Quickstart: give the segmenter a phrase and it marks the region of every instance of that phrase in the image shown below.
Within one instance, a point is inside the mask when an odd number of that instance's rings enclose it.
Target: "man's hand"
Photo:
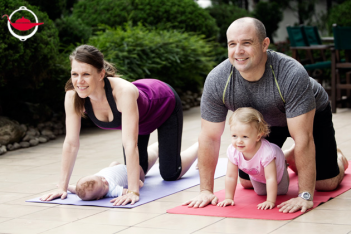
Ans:
[[[205,190],[206,191],[201,191],[200,194],[191,200],[186,202],[182,204],[183,206],[188,205],[189,209],[191,207],[196,208],[200,208],[204,207],[209,204],[216,205],[218,201],[218,199],[212,192]]]
[[[293,213],[299,210],[301,210],[301,212],[305,212],[309,209],[313,207],[313,201],[309,201],[302,199],[304,198],[296,197],[298,198],[293,198],[285,202],[284,202],[277,206],[279,209],[280,207],[279,212],[286,213]]]

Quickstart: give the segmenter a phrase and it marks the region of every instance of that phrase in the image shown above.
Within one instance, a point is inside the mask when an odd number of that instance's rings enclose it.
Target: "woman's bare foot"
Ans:
[[[340,161],[342,162],[344,167],[344,171],[346,171],[347,167],[348,169],[349,164],[347,159],[344,155],[340,149],[337,149],[338,156],[338,160],[342,160]]]

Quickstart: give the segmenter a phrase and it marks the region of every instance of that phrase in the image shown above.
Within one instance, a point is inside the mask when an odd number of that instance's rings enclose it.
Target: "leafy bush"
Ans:
[[[93,27],[99,24],[104,24],[112,27],[121,26],[127,22],[132,22],[134,26],[141,22],[145,25],[152,26],[158,26],[159,29],[172,29],[183,30],[189,32],[194,32],[205,35],[207,38],[216,37],[218,30],[215,21],[205,10],[198,6],[198,4],[192,0],[108,0],[86,0],[77,2],[73,8],[73,14],[76,18],[80,18],[89,26]]]
[[[1,69],[0,74],[0,105],[4,115],[11,117],[11,112],[17,111],[17,117],[25,117],[25,113],[21,110],[19,103],[45,103],[51,107],[55,105],[58,99],[58,93],[62,93],[55,85],[57,78],[60,74],[51,72],[53,68],[57,71],[63,71],[57,65],[57,52],[59,41],[58,36],[58,32],[53,23],[48,17],[46,13],[39,11],[37,7],[29,5],[26,1],[20,0],[0,0],[0,12],[9,15],[21,6],[25,6],[34,12],[38,18],[39,22],[44,22],[44,24],[39,26],[35,35],[23,42],[11,35],[7,27],[7,19],[3,18],[1,23],[3,30],[0,30],[0,58],[1,56],[0,65]],[[34,16],[26,11],[19,11],[14,14],[11,21],[14,22],[23,16],[32,22],[36,22]],[[18,34],[21,32],[13,28],[14,33]],[[24,31],[23,34],[28,35],[31,31]]]
[[[249,12],[244,9],[240,8],[235,5],[220,4],[218,5],[214,5],[206,9],[209,13],[216,21],[216,23],[219,28],[219,34],[217,38],[217,41],[226,47],[227,43],[227,41],[226,32],[231,23],[237,19],[242,17],[251,16]]]
[[[89,44],[96,46],[103,53],[106,60],[114,63],[119,73],[127,80],[135,80],[143,78],[155,78],[163,81],[178,89],[184,89],[193,91],[197,91],[199,87],[203,85],[204,78],[214,66],[212,54],[212,43],[203,39],[203,36],[198,36],[191,33],[182,33],[175,31],[165,31],[148,29],[140,25],[134,26],[127,25],[124,27],[118,27],[115,29],[107,28],[105,32],[101,32],[96,36],[90,38]]]
[[[33,5],[39,7],[39,10],[47,13],[50,19],[53,20],[60,17],[61,16],[63,12],[67,11],[68,12],[70,7],[72,7],[74,3],[78,1],[79,0],[57,0],[53,1],[43,0],[25,0],[31,5]]]
[[[279,28],[279,24],[282,20],[283,18],[283,14],[281,8],[277,3],[273,2],[260,2],[256,4],[254,12],[254,17],[260,20],[265,26],[267,35],[270,39],[273,44],[273,38],[275,31]]]
[[[65,16],[60,18],[56,19],[55,24],[59,32],[60,43],[62,43],[62,46],[65,46],[76,43],[78,42],[83,44],[87,42],[89,38],[92,34],[92,30],[90,26],[85,25],[83,21],[72,16]]]
[[[351,11],[351,0],[348,0],[343,3],[335,6],[331,9],[331,10],[328,21],[328,24],[330,32],[332,32],[332,25],[336,23],[337,25],[342,26],[351,26],[351,17],[348,17]]]

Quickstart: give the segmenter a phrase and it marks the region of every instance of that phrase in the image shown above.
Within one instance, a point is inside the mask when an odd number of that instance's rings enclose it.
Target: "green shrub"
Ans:
[[[227,43],[227,41],[226,32],[231,23],[237,19],[242,17],[251,16],[249,12],[244,9],[240,8],[235,5],[220,4],[218,5],[214,5],[206,9],[209,13],[216,21],[216,23],[219,28],[219,33],[217,39],[217,41],[226,47]]]
[[[212,54],[212,43],[204,40],[202,36],[195,35],[191,33],[182,33],[175,31],[165,31],[148,29],[140,25],[134,26],[117,27],[116,29],[107,28],[105,32],[101,32],[96,36],[90,38],[89,44],[93,45],[100,49],[106,60],[114,63],[119,73],[126,79],[131,81],[143,78],[155,78],[163,81],[178,89],[184,89],[193,91],[197,91],[203,84],[204,79],[208,73],[214,66]]]
[[[77,2],[73,8],[73,14],[76,18],[80,18],[89,26],[93,27],[102,24],[108,25],[112,27],[121,26],[127,22],[132,22],[134,26],[141,22],[145,25],[152,26],[156,26],[160,29],[172,29],[183,30],[189,32],[194,32],[205,35],[207,38],[216,37],[218,30],[215,21],[205,10],[198,6],[198,4],[192,0],[108,0],[86,0]]]
[[[260,20],[265,26],[267,35],[270,39],[273,44],[274,42],[273,37],[275,32],[279,27],[279,23],[281,22],[283,18],[283,14],[281,8],[277,3],[273,2],[260,2],[256,4],[254,12],[254,17]]]
[[[57,0],[53,1],[43,0],[26,0],[29,4],[35,6],[39,7],[39,10],[47,13],[50,19],[55,20],[55,19],[60,17],[63,12],[65,11],[67,3],[71,1],[72,0]],[[78,0],[73,0],[76,1]]]
[[[328,21],[329,30],[332,34],[332,25],[335,24],[339,25],[340,26],[351,26],[351,17],[349,17],[351,10],[351,0],[348,0],[343,3],[335,6],[331,9],[331,10]]]
[[[87,42],[89,38],[92,34],[92,30],[90,26],[85,25],[83,21],[72,16],[66,16],[56,19],[55,24],[59,32],[60,43],[64,46],[71,45],[69,44],[81,43],[83,44]]]
[[[0,12],[9,15],[21,6],[25,6],[34,12],[38,18],[39,22],[44,22],[44,24],[39,26],[35,35],[23,42],[13,36],[9,31],[7,27],[7,19],[3,18],[1,23],[3,30],[0,30],[0,58],[1,56],[0,65],[1,69],[0,74],[0,106],[2,106],[3,114],[12,117],[10,112],[15,111],[20,115],[16,117],[25,117],[25,113],[20,113],[22,110],[18,103],[44,103],[51,107],[55,105],[58,98],[58,93],[63,93],[56,86],[52,86],[56,81],[58,74],[51,71],[56,68],[56,71],[62,71],[57,66],[57,58],[59,41],[58,36],[58,32],[53,23],[46,13],[39,11],[37,7],[33,6],[22,0],[0,0]],[[14,14],[11,21],[14,22],[23,16],[33,22],[35,22],[35,17],[26,11],[19,11]],[[28,35],[31,31],[24,31],[23,34]],[[16,34],[20,34],[20,31],[13,29]]]

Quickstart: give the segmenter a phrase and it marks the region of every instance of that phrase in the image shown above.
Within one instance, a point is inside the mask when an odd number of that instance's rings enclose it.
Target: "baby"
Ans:
[[[120,164],[116,162],[112,162],[109,167],[104,168],[97,173],[93,175],[86,176],[82,178],[77,182],[76,186],[72,185],[67,186],[69,192],[77,194],[81,199],[86,201],[93,200],[97,200],[101,199],[105,197],[116,197],[121,196],[126,194],[128,190],[126,189],[128,185],[127,172],[126,165]],[[143,171],[140,166],[140,177],[139,186],[142,187],[145,176]]]

